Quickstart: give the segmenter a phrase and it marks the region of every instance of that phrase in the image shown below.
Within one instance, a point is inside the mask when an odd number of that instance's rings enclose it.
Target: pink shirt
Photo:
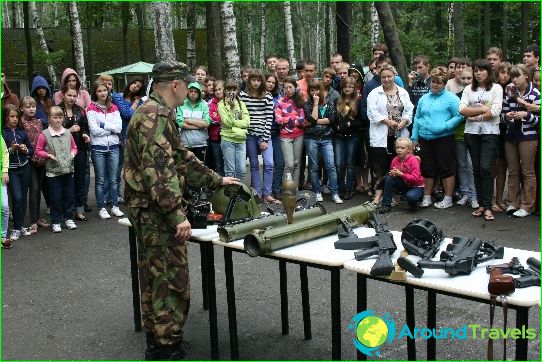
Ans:
[[[46,150],[47,143],[45,135],[41,133],[38,138],[36,146],[35,153],[37,157],[46,159],[48,157],[48,153]],[[77,147],[75,142],[73,136],[70,135],[71,145],[70,152],[74,157],[77,153]],[[59,131],[54,131],[51,127],[47,127],[52,136],[58,136],[64,134],[64,132],[68,132],[63,128]]]
[[[407,186],[412,187],[424,187],[424,180],[421,175],[420,166],[420,160],[415,156],[409,153],[403,161],[397,156],[392,160],[390,168],[391,169],[395,168],[404,173],[401,177]]]

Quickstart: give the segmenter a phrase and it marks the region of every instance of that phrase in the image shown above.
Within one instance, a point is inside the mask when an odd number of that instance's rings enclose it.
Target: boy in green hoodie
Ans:
[[[181,129],[180,131],[181,141],[186,145],[189,150],[195,154],[197,158],[204,162],[207,149],[207,145],[208,133],[207,129],[211,123],[208,105],[202,98],[202,89],[199,83],[195,82],[188,85],[188,96],[183,105],[177,108],[177,121]]]

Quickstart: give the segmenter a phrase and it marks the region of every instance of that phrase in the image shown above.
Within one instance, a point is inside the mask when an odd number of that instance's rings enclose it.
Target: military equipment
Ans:
[[[296,200],[295,213],[305,209],[309,209],[314,207],[317,203],[316,198],[316,194],[313,192],[308,190],[296,191]],[[283,203],[272,203],[268,205],[266,211],[273,215],[282,214],[286,214],[286,211],[284,207]]]
[[[370,274],[374,276],[386,276],[393,272],[395,268],[391,260],[391,256],[397,249],[393,236],[387,223],[380,223],[376,214],[373,215],[374,222],[372,224],[377,235],[360,239],[361,241],[369,244],[366,249],[354,253],[355,259],[359,261],[374,255],[378,255],[377,259],[371,269]]]
[[[524,268],[517,257],[513,257],[508,263],[486,266],[487,273],[490,273],[494,270],[498,270],[500,273],[505,274],[520,275],[520,277],[514,279],[515,287],[518,288],[524,288],[532,286],[540,286],[540,261],[531,257],[527,259],[527,262],[529,269]]]
[[[391,273],[389,278],[393,281],[403,281],[407,279],[407,276],[405,271],[397,262],[394,266],[394,270]],[[408,256],[408,251],[404,250],[400,253],[401,257],[405,257]]]
[[[189,188],[187,192],[188,196],[187,198],[191,200],[191,203],[187,206],[187,210],[186,214],[187,218],[191,225],[192,229],[206,229],[208,224],[208,216],[212,209],[211,202],[209,201],[211,193],[206,189],[197,189]]]
[[[485,241],[475,238],[470,239],[461,237],[454,237],[451,244],[447,245],[446,250],[441,252],[439,261],[423,260],[418,261],[416,268],[439,269],[443,269],[447,273],[451,275],[464,274],[469,275],[476,266],[481,263],[493,259],[502,259],[504,252],[504,247],[496,245],[493,241]],[[402,267],[415,276],[423,274],[411,267],[405,263]]]
[[[424,270],[416,265],[405,256],[400,256],[397,261],[397,263],[403,270],[407,271],[417,278],[421,278],[424,273]]]
[[[293,223],[293,224],[254,230],[245,236],[244,241],[244,248],[249,255],[255,257],[277,250],[292,246],[336,233],[338,223],[347,218],[352,225],[360,225],[366,223],[374,213],[374,207],[368,202],[358,206]]]
[[[256,201],[252,190],[247,185],[240,183],[242,184],[232,184],[218,187],[214,192],[211,198],[211,202],[214,213],[215,212],[223,215],[222,224],[231,224],[249,221],[260,216],[261,215],[261,211]]]
[[[418,256],[424,259],[430,259],[434,257],[440,248],[441,243],[444,238],[441,227],[439,228],[429,220],[425,219],[415,219],[408,223],[402,230],[401,241],[404,249],[408,251],[408,254]]]
[[[490,276],[488,284],[488,292],[493,295],[498,295],[496,296],[512,294],[515,290],[516,285],[513,277],[509,275],[505,275],[497,268],[490,268]]]
[[[293,215],[296,205],[297,199],[296,195],[297,187],[296,183],[293,181],[292,176],[289,172],[286,172],[282,183],[282,203],[286,212],[287,218],[287,223],[292,225],[293,219]]]
[[[286,224],[287,218],[285,214],[279,214],[242,223],[231,225],[223,225],[218,227],[218,232],[221,242],[227,242],[244,238],[249,233],[256,229],[264,229],[268,227],[275,227]],[[308,210],[296,211],[293,215],[294,223],[318,217],[326,213],[326,212],[322,205]]]

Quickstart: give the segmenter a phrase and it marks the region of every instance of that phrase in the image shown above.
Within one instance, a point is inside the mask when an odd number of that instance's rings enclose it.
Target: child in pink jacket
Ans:
[[[384,179],[384,188],[382,206],[379,212],[381,214],[391,212],[391,207],[392,197],[394,189],[405,195],[408,204],[412,210],[416,210],[418,201],[423,197],[424,185],[424,181],[420,169],[420,160],[418,156],[413,155],[413,145],[411,140],[407,138],[398,138],[395,143],[395,147],[397,156],[392,160],[389,173]]]

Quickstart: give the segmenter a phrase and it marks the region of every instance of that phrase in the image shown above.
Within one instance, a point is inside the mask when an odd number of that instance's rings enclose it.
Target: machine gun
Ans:
[[[432,269],[444,269],[447,274],[454,275],[462,274],[469,275],[476,266],[481,263],[493,259],[502,259],[504,252],[504,247],[498,246],[492,241],[485,241],[475,238],[470,239],[461,237],[454,237],[451,244],[447,246],[446,250],[441,252],[439,261],[426,260],[422,259],[416,265],[406,258],[399,258],[398,263],[402,268],[419,278],[423,275],[423,268]]]
[[[391,274],[395,269],[390,257],[397,249],[393,236],[387,223],[380,223],[375,212],[372,220],[368,223],[375,229],[376,235],[374,236],[363,238],[359,238],[358,244],[360,251],[354,253],[355,259],[358,260],[363,260],[374,255],[378,255],[378,257],[371,269],[370,274],[374,276],[386,276]]]
[[[541,279],[540,278],[540,261],[532,257],[528,258],[527,261],[529,268],[527,269],[522,265],[517,257],[513,257],[508,263],[486,266],[486,272],[490,275],[493,270],[497,270],[504,274],[520,275],[520,277],[514,279],[515,287],[518,288],[524,288],[532,286],[540,286]]]

